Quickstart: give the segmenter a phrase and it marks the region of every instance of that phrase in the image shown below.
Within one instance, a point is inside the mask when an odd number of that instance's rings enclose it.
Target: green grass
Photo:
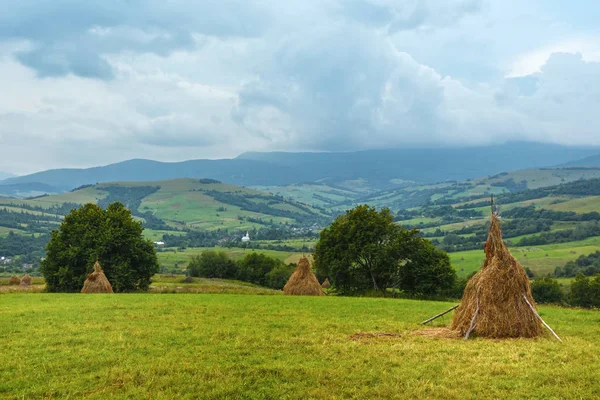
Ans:
[[[158,241],[162,240],[163,236],[163,235],[167,234],[171,235],[182,236],[186,234],[186,232],[177,231],[157,230],[148,229],[144,229],[143,234],[144,238],[149,239],[153,241]]]
[[[529,267],[536,275],[541,276],[553,273],[557,266],[564,266],[567,262],[575,260],[580,256],[589,254],[600,250],[600,237],[594,237],[579,241],[558,244],[554,244],[539,246],[515,247],[511,247],[510,250],[513,255],[524,267]],[[466,276],[477,270],[482,266],[485,256],[483,249],[450,253],[449,254],[452,264],[459,276]]]
[[[291,399],[406,398],[451,399],[599,398],[597,366],[600,361],[600,313],[540,306],[541,314],[563,339],[563,344],[548,338],[533,340],[454,340],[425,338],[413,334],[422,320],[448,308],[452,303],[363,298],[230,295],[137,294],[124,295],[36,294],[0,294],[0,335],[3,347],[0,368],[0,398],[88,398],[92,399],[123,398]],[[391,332],[399,337],[355,339],[350,336],[359,332]],[[447,324],[451,317],[446,315],[438,324]]]
[[[555,204],[547,206],[546,208],[556,211],[570,211],[578,213],[587,213],[597,211],[595,212],[600,212],[600,196],[586,196],[588,197],[576,198],[568,201]]]
[[[16,233],[14,234],[19,234],[24,235],[28,233],[23,230],[17,229],[0,226],[0,237],[5,237],[11,232]]]

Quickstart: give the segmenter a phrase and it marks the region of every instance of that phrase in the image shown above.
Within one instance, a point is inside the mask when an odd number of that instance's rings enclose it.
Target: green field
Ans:
[[[0,335],[3,339],[2,362],[0,366],[0,398],[88,398],[92,399],[123,398],[305,399],[426,398],[430,399],[565,398],[591,399],[600,397],[597,366],[600,360],[600,312],[540,307],[541,313],[563,339],[563,344],[549,338],[530,340],[458,340],[429,338],[414,334],[420,321],[450,307],[452,303],[366,298],[229,295],[140,294],[110,295],[49,294],[0,294]],[[371,337],[360,333],[388,333],[393,336]],[[438,323],[448,324],[449,316]]]
[[[600,250],[600,237],[594,237],[579,241],[566,243],[524,247],[511,247],[510,251],[524,267],[528,267],[538,276],[543,276],[553,273],[557,266],[563,266],[568,262],[576,259],[580,256],[589,254]],[[450,253],[449,254],[452,264],[459,276],[466,276],[473,272],[477,271],[482,265],[485,258],[484,249]]]

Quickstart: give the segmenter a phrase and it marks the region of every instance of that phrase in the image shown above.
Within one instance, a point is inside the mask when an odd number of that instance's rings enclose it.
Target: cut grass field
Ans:
[[[458,340],[427,338],[416,335],[420,321],[450,307],[452,303],[366,298],[227,295],[137,294],[124,295],[36,294],[0,294],[0,337],[4,338],[0,367],[0,398],[151,398],[308,399],[384,398],[473,399],[571,398],[588,399],[600,397],[597,366],[600,361],[600,312],[540,307],[541,313],[563,339],[563,343],[547,338],[532,340]],[[372,337],[355,333],[388,332],[396,336]],[[446,315],[438,324],[447,324],[451,317]]]

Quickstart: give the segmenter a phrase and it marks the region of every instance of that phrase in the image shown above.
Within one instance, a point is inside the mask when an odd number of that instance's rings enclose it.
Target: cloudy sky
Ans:
[[[600,145],[600,25],[600,2],[549,0],[187,0],[2,0],[0,19],[0,170],[23,174],[49,168],[100,165],[132,158],[167,160],[232,157],[249,150],[344,150],[409,146],[481,144],[523,139],[575,145]]]

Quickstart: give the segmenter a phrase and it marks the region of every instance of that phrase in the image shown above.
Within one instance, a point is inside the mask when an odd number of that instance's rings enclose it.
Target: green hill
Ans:
[[[214,230],[218,229],[245,230],[281,224],[288,225],[302,225],[321,224],[329,220],[329,214],[310,206],[261,191],[221,183],[217,181],[205,179],[178,179],[174,180],[147,182],[119,182],[85,186],[67,193],[25,200],[8,198],[0,198],[0,210],[5,208],[16,213],[64,215],[73,207],[90,202],[105,206],[114,201],[120,201],[130,208],[135,216],[143,221],[148,228],[165,231],[190,230]]]

